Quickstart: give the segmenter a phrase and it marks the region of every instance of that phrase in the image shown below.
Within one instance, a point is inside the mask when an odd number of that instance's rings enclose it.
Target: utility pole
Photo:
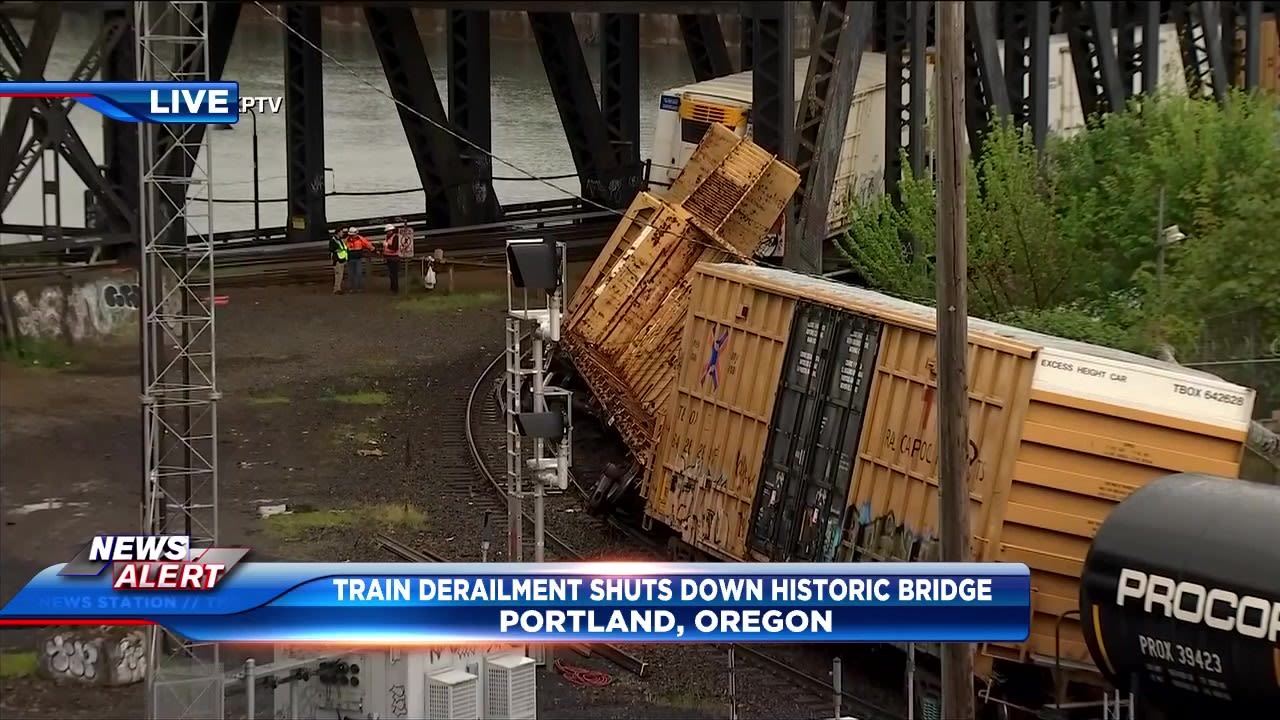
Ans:
[[[966,187],[967,150],[965,135],[965,112],[964,1],[940,1],[937,8],[939,115],[937,207],[937,341],[940,516],[941,560],[948,562],[970,562],[969,495],[967,480],[968,430],[967,358],[967,296]],[[972,646],[966,642],[942,645],[942,715],[949,720],[974,720]]]

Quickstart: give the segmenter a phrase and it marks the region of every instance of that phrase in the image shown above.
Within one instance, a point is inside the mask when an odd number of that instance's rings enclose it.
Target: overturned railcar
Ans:
[[[701,263],[695,268],[676,375],[641,488],[647,521],[696,556],[745,561],[925,561],[937,558],[937,498],[935,309],[850,286],[767,267]],[[1034,613],[1028,641],[979,645],[977,668],[987,678],[997,663],[1060,668],[1086,680],[1098,677],[1075,617],[1083,562],[1095,532],[1116,504],[1155,478],[1182,471],[1236,477],[1254,401],[1254,391],[1197,371],[1131,354],[972,319],[969,326],[970,484],[973,560],[1022,562],[1031,567]]]
[[[1179,474],[1159,479],[1136,491],[1110,513],[1099,528],[1084,563],[1079,597],[1084,638],[1099,669],[1116,687],[1132,692],[1148,718],[1162,716],[1168,720],[1280,717],[1280,488],[1194,474]]]

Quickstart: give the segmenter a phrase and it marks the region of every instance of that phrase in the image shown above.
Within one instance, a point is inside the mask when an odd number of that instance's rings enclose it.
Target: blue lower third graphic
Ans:
[[[144,620],[158,623],[192,640],[226,642],[314,642],[404,644],[585,641],[636,642],[1019,642],[1028,638],[1031,582],[1025,564],[700,564],[616,563],[443,565],[243,563],[214,590],[206,592],[112,591],[109,578],[59,577],[57,565],[42,572],[0,611],[0,624],[13,621]]]

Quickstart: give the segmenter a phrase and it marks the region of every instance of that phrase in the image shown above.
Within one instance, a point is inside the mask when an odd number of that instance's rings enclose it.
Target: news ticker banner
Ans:
[[[1028,567],[1020,564],[862,563],[823,564],[554,563],[535,564],[245,563],[236,565],[212,590],[123,590],[114,588],[113,573],[66,575],[61,564],[42,571],[0,611],[0,624],[156,623],[195,642],[311,642],[407,644],[421,643],[598,641],[623,642],[990,642],[1026,640],[1029,632],[1030,580]]]
[[[54,100],[69,99],[92,109],[112,120],[133,123],[235,124],[241,114],[250,110],[279,112],[284,98],[276,97],[241,97],[237,82],[87,82],[11,82],[0,84],[0,97]]]

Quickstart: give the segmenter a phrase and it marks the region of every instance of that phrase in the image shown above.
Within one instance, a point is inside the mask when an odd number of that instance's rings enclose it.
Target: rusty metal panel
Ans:
[[[798,174],[758,147],[726,130],[708,134],[677,181],[677,192],[663,199],[648,193],[639,194],[571,299],[562,332],[562,345],[637,460],[648,467],[657,437],[654,430],[667,403],[676,368],[689,294],[687,276],[698,262],[752,262],[751,257],[781,213],[799,181]],[[696,214],[676,201],[688,200]]]
[[[608,272],[621,260],[643,230],[653,222],[655,216],[666,207],[665,203],[649,193],[639,193],[622,220],[616,228],[595,261],[582,280],[567,307],[562,329],[568,335],[580,320],[580,316],[590,307],[598,296],[597,290]]]
[[[751,255],[771,229],[800,183],[799,174],[759,146],[721,125],[713,124],[665,196],[670,202],[679,203],[693,215],[694,223],[712,239],[743,255]]]
[[[793,299],[726,280],[695,277],[690,307],[684,329],[679,374],[666,416],[657,460],[648,483],[647,513],[675,529],[686,543],[727,559],[746,560],[746,539],[759,471],[763,460],[776,389],[783,362],[795,303]]]
[[[869,383],[873,374],[882,324],[842,310],[801,302],[795,314],[785,363],[770,428],[770,438],[755,502],[750,542],[751,550],[775,561],[816,562],[833,560],[839,541],[853,467],[859,444]]]

